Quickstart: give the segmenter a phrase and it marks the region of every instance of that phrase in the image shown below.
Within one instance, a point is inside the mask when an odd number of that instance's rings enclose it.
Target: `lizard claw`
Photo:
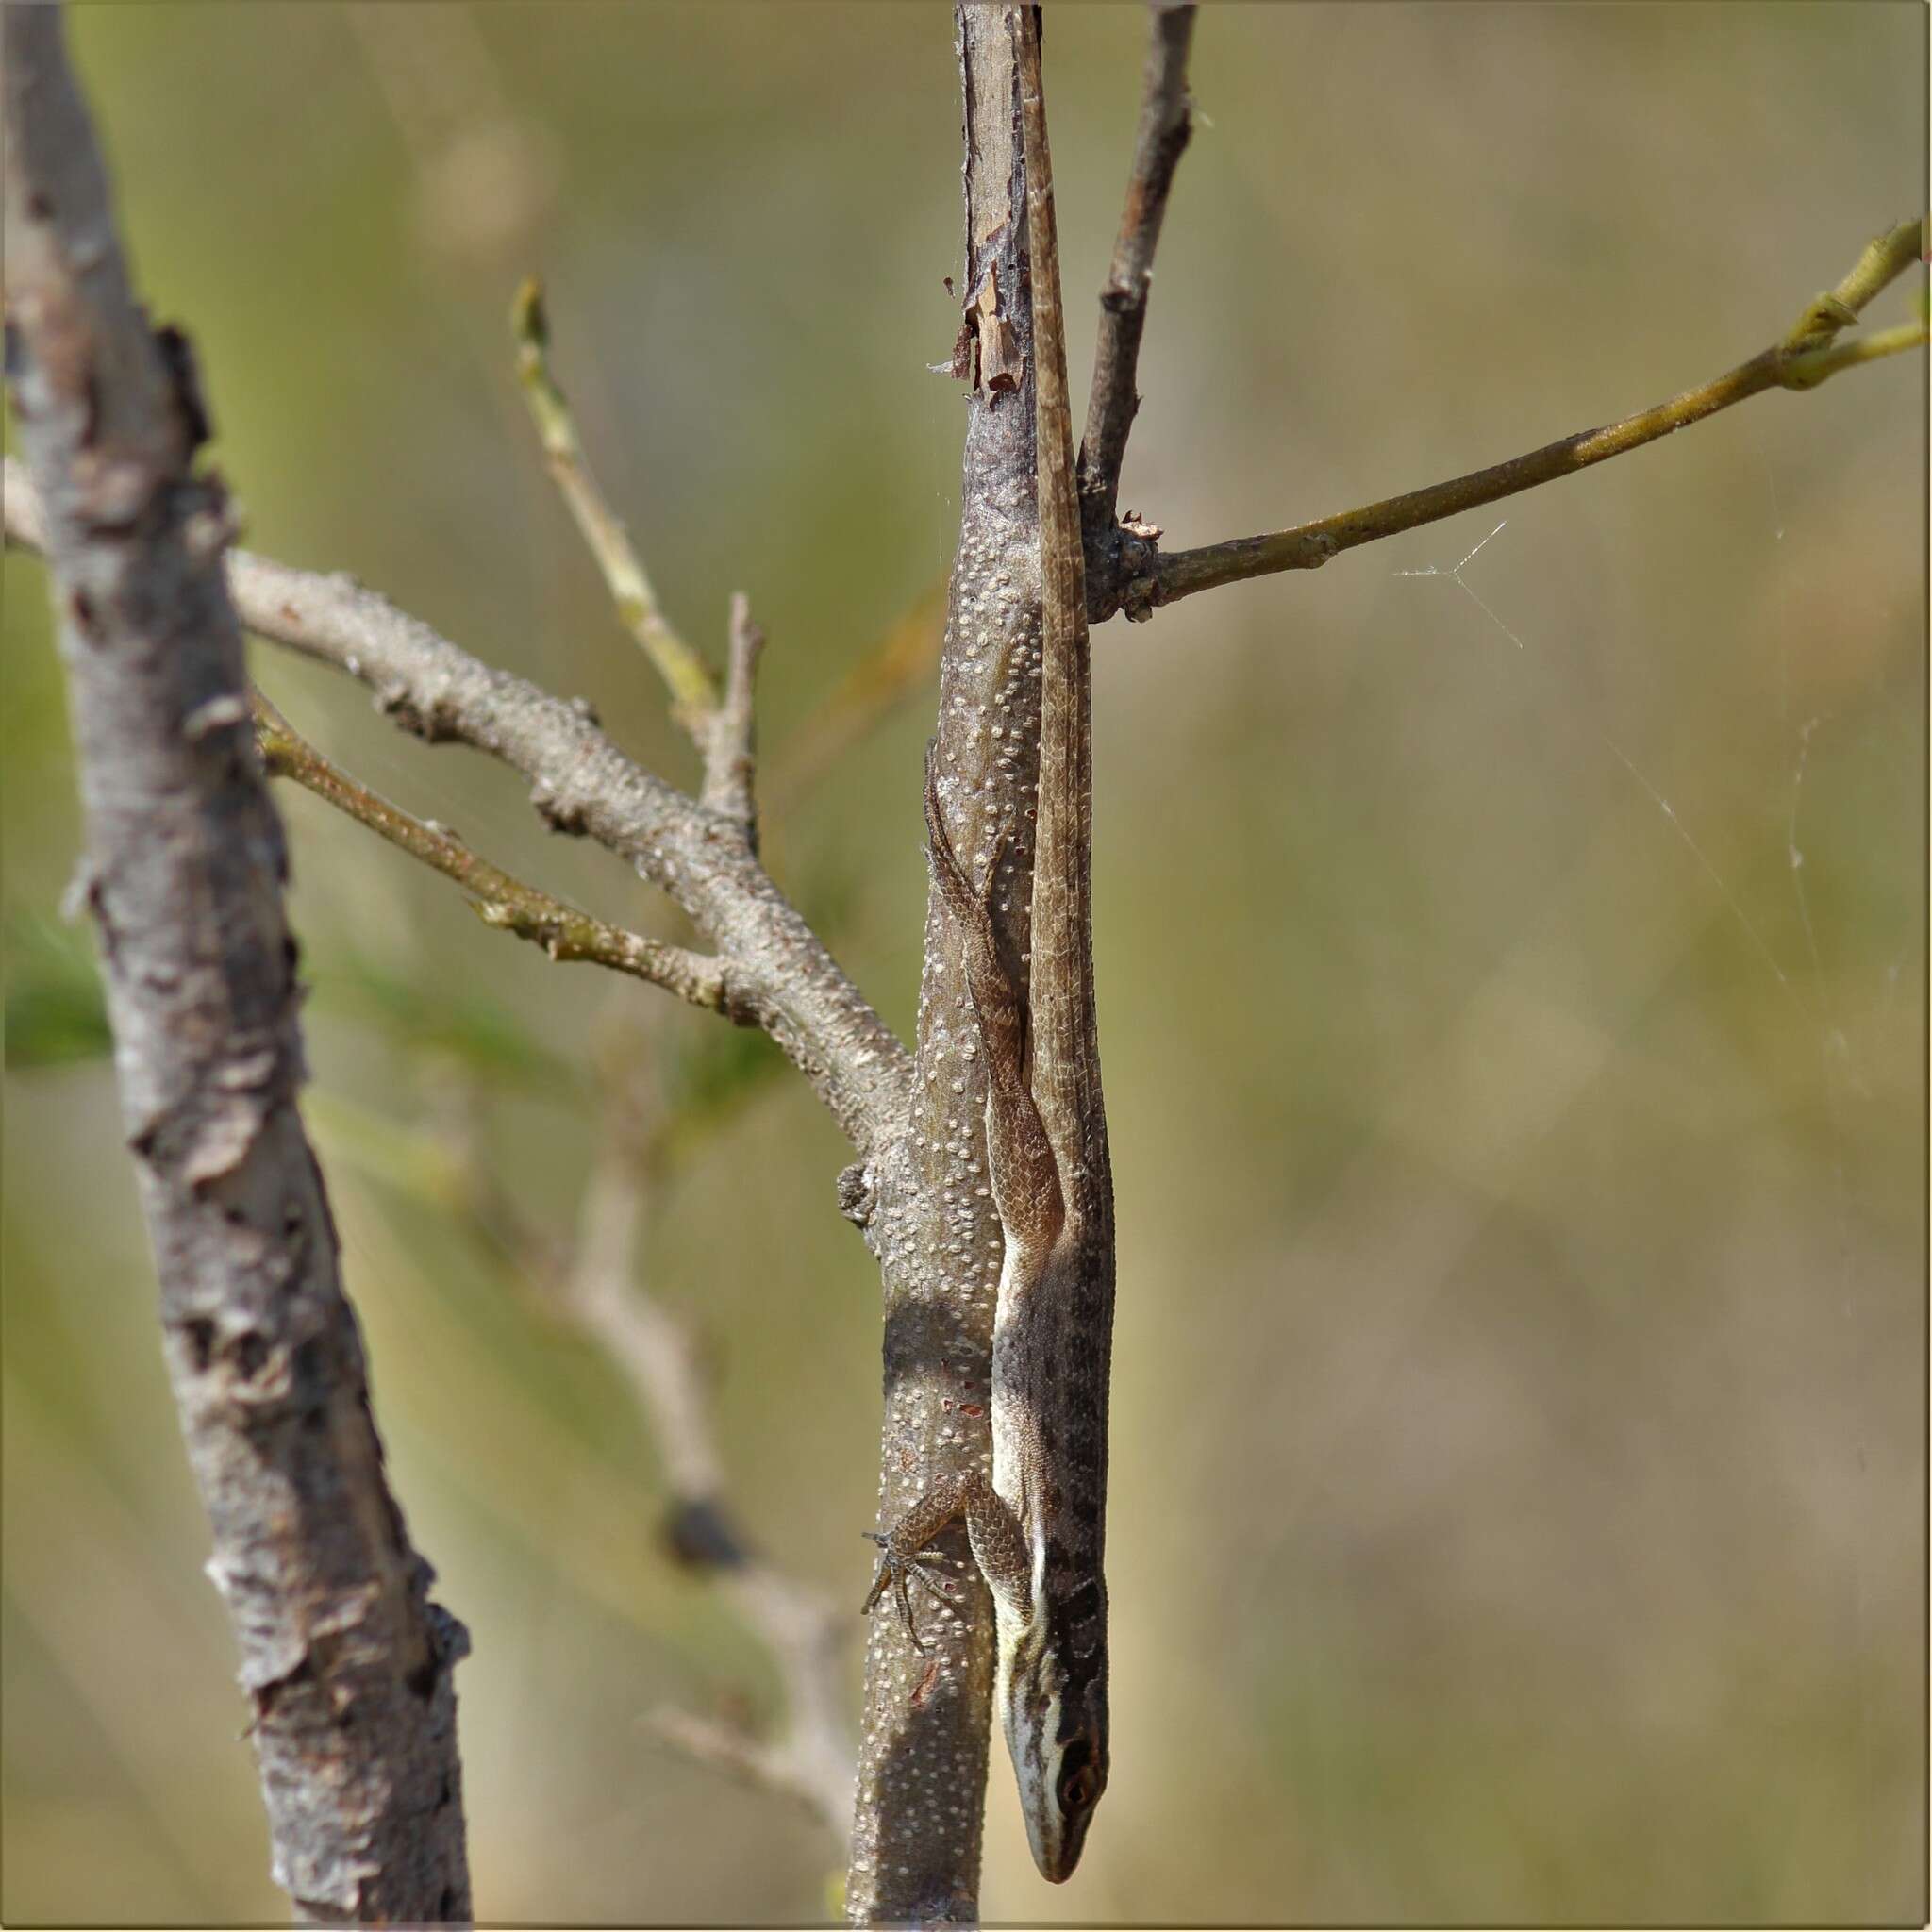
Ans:
[[[880,1555],[873,1584],[861,1607],[861,1614],[869,1614],[890,1589],[895,1590],[901,1614],[913,1650],[922,1657],[929,1653],[919,1638],[908,1589],[908,1581],[916,1581],[937,1598],[949,1604],[957,1599],[958,1588],[951,1580],[939,1575],[924,1558],[936,1553],[925,1549],[907,1556],[896,1549],[889,1536],[874,1531],[861,1534],[879,1547]]]

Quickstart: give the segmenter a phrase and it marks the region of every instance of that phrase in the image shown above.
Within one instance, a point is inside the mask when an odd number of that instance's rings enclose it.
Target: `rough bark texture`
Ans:
[[[719,955],[725,980],[724,1011],[764,1029],[808,1077],[862,1156],[903,1120],[911,1068],[905,1050],[762,868],[743,821],[704,806],[634,763],[599,728],[588,706],[555,697],[509,673],[486,665],[346,575],[322,576],[240,553],[230,560],[230,585],[249,628],[342,668],[372,688],[381,709],[429,742],[460,741],[486,751],[529,778],[534,808],[558,832],[586,835],[616,853],[675,901]]]
[[[468,1646],[461,1625],[429,1600],[430,1566],[412,1548],[386,1484],[356,1322],[339,1283],[337,1243],[323,1184],[293,1102],[302,1071],[293,947],[282,916],[283,843],[255,754],[240,631],[223,582],[226,526],[221,485],[190,468],[206,428],[182,340],[150,330],[129,290],[92,133],[65,62],[58,10],[11,5],[4,8],[8,369],[21,437],[44,501],[88,827],[87,899],[99,928],[123,1109],[158,1267],[167,1364],[214,1539],[209,1570],[236,1624],[278,1882],[310,1921],[463,1920],[471,1913],[451,1668]]]
[[[937,754],[941,794],[954,846],[976,876],[997,850],[1003,884],[995,904],[1017,958],[1026,957],[1037,775],[1041,612],[1024,175],[1011,8],[967,4],[957,9],[965,106],[966,301],[993,275],[1026,373],[1020,387],[972,394],[962,470],[962,513],[941,672]],[[968,1467],[990,1469],[991,1340],[1003,1240],[987,1176],[983,1075],[955,931],[929,895],[911,1118],[908,1138],[854,1176],[854,1208],[882,1265],[886,1322],[879,1524],[893,1523],[928,1484]],[[967,1919],[976,1914],[992,1677],[992,1615],[958,1527],[940,1540],[963,1588],[957,1615],[924,1603],[920,1629],[930,1655],[917,1655],[896,1615],[875,1613],[870,1634],[847,1908],[853,1923]]]

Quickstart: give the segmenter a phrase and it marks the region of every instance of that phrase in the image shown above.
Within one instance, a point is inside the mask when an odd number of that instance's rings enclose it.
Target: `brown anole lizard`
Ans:
[[[1059,1883],[1073,1873],[1108,1772],[1104,1523],[1115,1222],[1097,1050],[1091,937],[1091,694],[1084,566],[1036,8],[1020,8],[1018,62],[1025,169],[1042,614],[1041,731],[1029,975],[1024,993],[989,904],[1000,854],[987,866],[985,892],[973,886],[946,830],[935,765],[928,759],[925,808],[935,882],[959,940],[987,1071],[986,1124],[991,1184],[1006,1243],[996,1302],[991,1383],[992,1465],[933,1487],[884,1536],[868,1610],[891,1588],[910,1626],[908,1577],[943,1591],[924,1560],[933,1536],[960,1515],[996,1611],[997,1697],[1034,1857],[1044,1877]]]

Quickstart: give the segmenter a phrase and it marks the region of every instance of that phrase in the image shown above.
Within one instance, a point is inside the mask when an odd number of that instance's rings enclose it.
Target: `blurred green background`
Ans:
[[[1085,1863],[1063,1893],[1033,1874],[997,1748],[988,1824],[987,1915],[1085,1920],[1917,1922],[1924,1917],[1925,390],[1915,358],[1851,373],[1807,397],[1773,395],[1546,491],[1097,636],[1097,969],[1122,1208],[1110,1548],[1115,1773]],[[808,755],[812,708],[944,568],[954,539],[958,108],[949,13],[938,7],[80,7],[73,35],[119,182],[138,274],[155,313],[189,325],[252,548],[355,573],[489,660],[593,700],[641,759],[679,783],[694,776],[645,667],[613,619],[524,420],[503,317],[521,274],[547,277],[558,370],[674,618],[708,646],[742,588],[771,634],[761,714],[774,768]],[[1193,63],[1201,115],[1174,192],[1124,495],[1182,546],[1280,525],[1460,472],[1654,401],[1741,360],[1921,205],[1926,14],[1913,7],[1307,8],[1211,10]],[[663,1486],[619,1374],[535,1306],[499,1245],[447,1203],[444,1153],[454,1097],[521,1213],[568,1232],[599,1122],[591,1067],[614,1002],[675,1084],[735,1078],[718,1023],[482,932],[456,892],[303,794],[283,795],[312,993],[310,1111],[371,1348],[378,1414],[418,1544],[476,1644],[458,1677],[478,1910],[495,1920],[792,1921],[825,1916],[843,1852],[799,1810],[672,1751],[644,1716],[671,1703],[768,1711],[774,1680],[729,1610],[654,1535]],[[83,937],[58,910],[78,845],[43,570],[5,562],[4,1916],[10,1921],[279,1917],[206,1535],[173,1420]],[[843,1144],[800,1081],[779,1074],[704,1139],[655,1203],[651,1287],[694,1322],[736,1502],[763,1543],[857,1609],[879,1414],[876,1274],[833,1202]],[[910,1032],[924,888],[917,803],[930,684],[769,828],[774,871],[901,1030]],[[400,736],[344,681],[257,647],[265,688],[356,774],[481,850],[602,912],[675,933],[674,917],[587,843],[546,838],[519,786],[465,752]],[[1138,11],[1056,10],[1047,51],[1070,308],[1096,288],[1117,219],[1143,48]]]

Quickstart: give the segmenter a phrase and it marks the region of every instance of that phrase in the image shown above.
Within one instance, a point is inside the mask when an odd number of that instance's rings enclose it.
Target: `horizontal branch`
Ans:
[[[1121,591],[1119,602],[1130,617],[1146,617],[1152,608],[1212,588],[1285,571],[1316,568],[1342,551],[1433,523],[1565,476],[1646,444],[1770,389],[1811,389],[1842,368],[1925,344],[1926,326],[1910,324],[1858,341],[1837,344],[1835,338],[1877,292],[1922,258],[1922,224],[1913,220],[1872,241],[1838,288],[1814,299],[1783,340],[1721,376],[1623,421],[1575,434],[1491,468],[1281,531],[1156,557],[1141,578]]]
[[[1928,332],[1926,324],[1902,324],[1866,336],[1794,353],[1788,359],[1783,375],[1783,386],[1799,390],[1813,387],[1843,369],[1927,345]]]
[[[911,1058],[759,865],[741,826],[642,771],[602,733],[586,705],[556,698],[511,674],[488,666],[345,575],[320,575],[237,550],[226,557],[227,588],[248,629],[352,675],[373,689],[379,709],[427,741],[460,741],[491,754],[530,781],[535,808],[556,830],[592,837],[673,897],[725,964],[734,1012],[762,1026],[811,1083],[862,1155],[891,1134],[907,1112],[911,1088]],[[40,506],[22,466],[8,460],[0,471],[0,496],[8,540],[43,550],[46,531]]]
[[[730,1011],[725,972],[718,959],[608,924],[510,875],[479,856],[445,828],[413,817],[355,780],[307,741],[259,692],[254,694],[257,739],[270,776],[288,777],[468,891],[483,923],[540,945],[554,960],[595,962],[663,988],[692,1004],[718,1012]]]

